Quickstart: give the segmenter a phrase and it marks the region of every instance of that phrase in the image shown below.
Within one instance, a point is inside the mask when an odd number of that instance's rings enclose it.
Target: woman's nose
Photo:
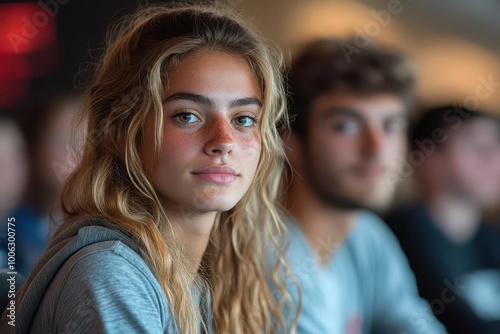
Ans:
[[[214,118],[210,124],[207,124],[208,128],[208,140],[205,146],[205,152],[210,155],[224,155],[228,154],[232,152],[234,146],[233,129],[230,122],[223,117],[218,115]]]

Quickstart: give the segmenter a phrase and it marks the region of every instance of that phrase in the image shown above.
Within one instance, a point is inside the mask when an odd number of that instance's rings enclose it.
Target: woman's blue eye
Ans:
[[[193,123],[199,120],[194,114],[185,112],[183,113],[181,113],[174,116],[174,119],[177,119],[179,122],[184,123]]]
[[[250,116],[240,116],[235,119],[236,124],[245,127],[249,127],[255,124],[255,120],[256,119]]]

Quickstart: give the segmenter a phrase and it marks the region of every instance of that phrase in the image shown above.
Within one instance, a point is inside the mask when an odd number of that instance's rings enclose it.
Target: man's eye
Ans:
[[[193,123],[199,121],[198,117],[193,114],[194,113],[182,112],[184,113],[180,113],[172,117],[181,123]]]
[[[238,126],[249,127],[255,124],[255,118],[250,116],[240,116],[236,118],[235,119],[235,124],[240,125]]]
[[[385,125],[385,132],[388,133],[400,133],[404,132],[405,128],[405,126],[402,122],[392,121],[391,122],[387,122]]]
[[[360,127],[358,123],[354,121],[344,121],[340,122],[334,123],[333,127],[335,131],[340,133],[347,134],[355,134],[359,132]]]

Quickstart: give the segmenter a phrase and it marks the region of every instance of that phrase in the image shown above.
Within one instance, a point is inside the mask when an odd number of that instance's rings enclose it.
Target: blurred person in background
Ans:
[[[434,312],[451,333],[500,334],[500,227],[486,223],[483,218],[484,210],[500,202],[500,124],[498,119],[488,114],[458,106],[449,105],[426,110],[412,128],[410,139],[411,151],[408,158],[415,168],[419,187],[419,200],[415,203],[403,204],[389,213],[387,220],[398,237],[416,275],[420,292],[429,301]]]
[[[42,254],[49,238],[50,214],[59,215],[52,209],[61,180],[73,167],[70,158],[70,149],[71,137],[77,134],[70,134],[68,130],[77,110],[77,103],[76,98],[67,96],[63,94],[48,94],[35,99],[28,104],[23,113],[20,124],[27,144],[29,171],[27,184],[20,204],[9,214],[17,220],[16,247],[16,268],[24,274],[28,275],[33,266]]]
[[[489,209],[486,214],[485,217],[487,220],[498,226],[500,226],[500,203],[499,201],[494,207]]]
[[[25,141],[21,132],[18,126],[14,120],[2,115],[0,117],[0,220],[0,268],[7,268],[7,241],[8,219],[13,216],[9,213],[19,204],[27,181],[28,171],[28,165]],[[17,220],[12,222],[17,225]]]
[[[298,333],[347,334],[372,333],[445,333],[444,328],[434,317],[427,302],[419,297],[414,276],[396,239],[386,224],[369,210],[385,208],[391,200],[393,189],[386,175],[400,168],[400,158],[406,151],[406,130],[409,111],[415,100],[416,72],[411,62],[400,52],[371,46],[353,52],[348,47],[356,44],[351,40],[323,39],[307,44],[292,64],[288,78],[291,92],[290,112],[292,119],[292,133],[283,133],[292,170],[291,176],[285,186],[284,204],[289,213],[287,218],[292,234],[287,255],[302,290],[302,307],[298,322]]]

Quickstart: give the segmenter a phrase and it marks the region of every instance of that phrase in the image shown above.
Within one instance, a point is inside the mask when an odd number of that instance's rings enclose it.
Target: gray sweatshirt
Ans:
[[[45,252],[16,294],[15,300],[15,321],[12,321],[11,311],[6,308],[0,320],[0,333],[171,333],[180,333],[177,326],[167,299],[157,280],[143,258],[141,250],[127,235],[112,225],[101,220],[83,220],[70,225],[62,226],[47,247]],[[208,293],[202,293],[196,297],[210,334],[212,332],[211,323],[210,298]]]

